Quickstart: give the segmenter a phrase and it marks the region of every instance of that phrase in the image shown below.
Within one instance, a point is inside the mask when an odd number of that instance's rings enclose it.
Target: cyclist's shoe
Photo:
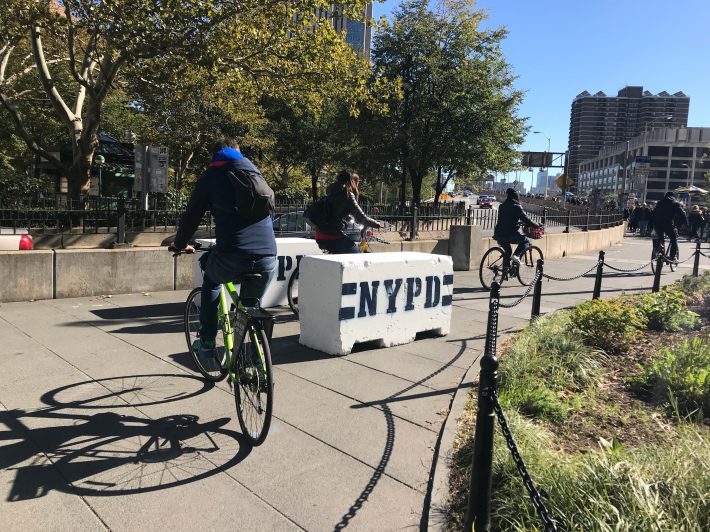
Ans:
[[[192,348],[196,355],[203,369],[208,372],[217,371],[221,369],[220,363],[218,360],[218,352],[216,348],[215,340],[203,340],[198,338],[192,345]]]
[[[519,257],[514,254],[511,257],[511,264],[517,267],[518,266],[519,266],[521,261],[520,257]]]

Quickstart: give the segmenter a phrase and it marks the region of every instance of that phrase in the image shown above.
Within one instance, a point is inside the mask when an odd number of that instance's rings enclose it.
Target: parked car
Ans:
[[[295,211],[276,215],[273,220],[273,228],[275,233],[288,233],[292,236],[300,236],[293,234],[296,233],[303,235],[309,234],[312,229],[303,216],[303,211]]]
[[[485,208],[492,209],[494,201],[489,197],[485,197],[481,199],[480,204],[480,208],[483,209]]]
[[[33,241],[27,230],[19,230],[15,231],[10,228],[0,228],[0,250],[4,251],[11,250],[33,250]]]

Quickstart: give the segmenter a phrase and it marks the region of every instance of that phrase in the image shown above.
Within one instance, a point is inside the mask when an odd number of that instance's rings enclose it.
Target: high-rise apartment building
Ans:
[[[654,128],[687,127],[690,98],[682,92],[671,94],[664,91],[654,95],[648,91],[644,91],[642,86],[628,86],[618,91],[617,96],[608,96],[600,91],[593,95],[585,91],[576,96],[572,103],[569,138],[569,175],[577,181],[579,173],[579,165],[584,161],[596,157],[602,149],[630,139]]]
[[[371,37],[372,27],[371,23],[372,15],[372,3],[367,2],[364,13],[364,20],[356,20],[348,17],[342,13],[342,9],[339,9],[338,4],[332,4],[331,8],[323,11],[321,15],[329,19],[335,29],[339,33],[346,32],[345,40],[353,49],[365,57],[369,58],[371,46]]]

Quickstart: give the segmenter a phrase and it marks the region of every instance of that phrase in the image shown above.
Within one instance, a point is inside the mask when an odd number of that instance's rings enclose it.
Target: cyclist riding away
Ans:
[[[367,216],[362,210],[358,203],[359,197],[359,175],[352,170],[347,169],[340,172],[336,177],[336,181],[328,187],[326,192],[329,209],[328,223],[317,228],[315,235],[316,242],[320,248],[333,254],[360,253],[359,246],[343,232],[352,217],[358,223],[367,227],[382,228],[381,223]]]
[[[681,204],[675,200],[675,192],[669,191],[662,200],[658,202],[651,215],[651,225],[655,231],[656,236],[653,240],[653,249],[663,249],[666,235],[670,238],[670,260],[677,260],[678,255],[677,232],[678,225],[687,225],[687,221],[685,213]]]
[[[247,278],[241,281],[240,295],[242,299],[260,300],[273,277],[276,264],[276,244],[271,217],[267,214],[256,219],[252,212],[243,207],[239,209],[240,200],[239,189],[234,183],[235,176],[247,176],[251,179],[264,180],[257,167],[241,153],[236,142],[231,139],[221,139],[213,145],[213,157],[207,169],[199,178],[180,223],[171,251],[194,252],[194,247],[187,245],[208,208],[215,222],[216,247],[209,257],[204,274],[201,296],[199,337],[192,346],[206,370],[216,371],[219,366],[215,341],[218,325],[218,308],[221,283],[240,281],[243,276],[250,274],[262,274],[258,280]]]
[[[518,231],[518,228],[521,223],[525,226],[536,227],[540,227],[540,225],[529,219],[524,212],[520,204],[518,194],[512,187],[506,190],[507,199],[500,206],[498,210],[498,218],[493,237],[501,246],[505,250],[504,263],[506,267],[511,259],[515,265],[520,265],[520,260],[523,254],[531,245],[529,239]],[[511,256],[512,249],[511,244],[518,244],[515,253]]]

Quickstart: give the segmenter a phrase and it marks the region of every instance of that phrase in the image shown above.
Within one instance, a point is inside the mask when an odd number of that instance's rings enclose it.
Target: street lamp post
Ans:
[[[98,197],[100,198],[102,194],[102,168],[105,162],[105,158],[101,155],[97,155],[94,160],[97,165],[99,169],[98,178]]]
[[[681,166],[686,168],[687,170],[686,183],[686,187],[689,187],[691,183],[690,182],[690,178],[691,166],[685,163],[684,162]]]

